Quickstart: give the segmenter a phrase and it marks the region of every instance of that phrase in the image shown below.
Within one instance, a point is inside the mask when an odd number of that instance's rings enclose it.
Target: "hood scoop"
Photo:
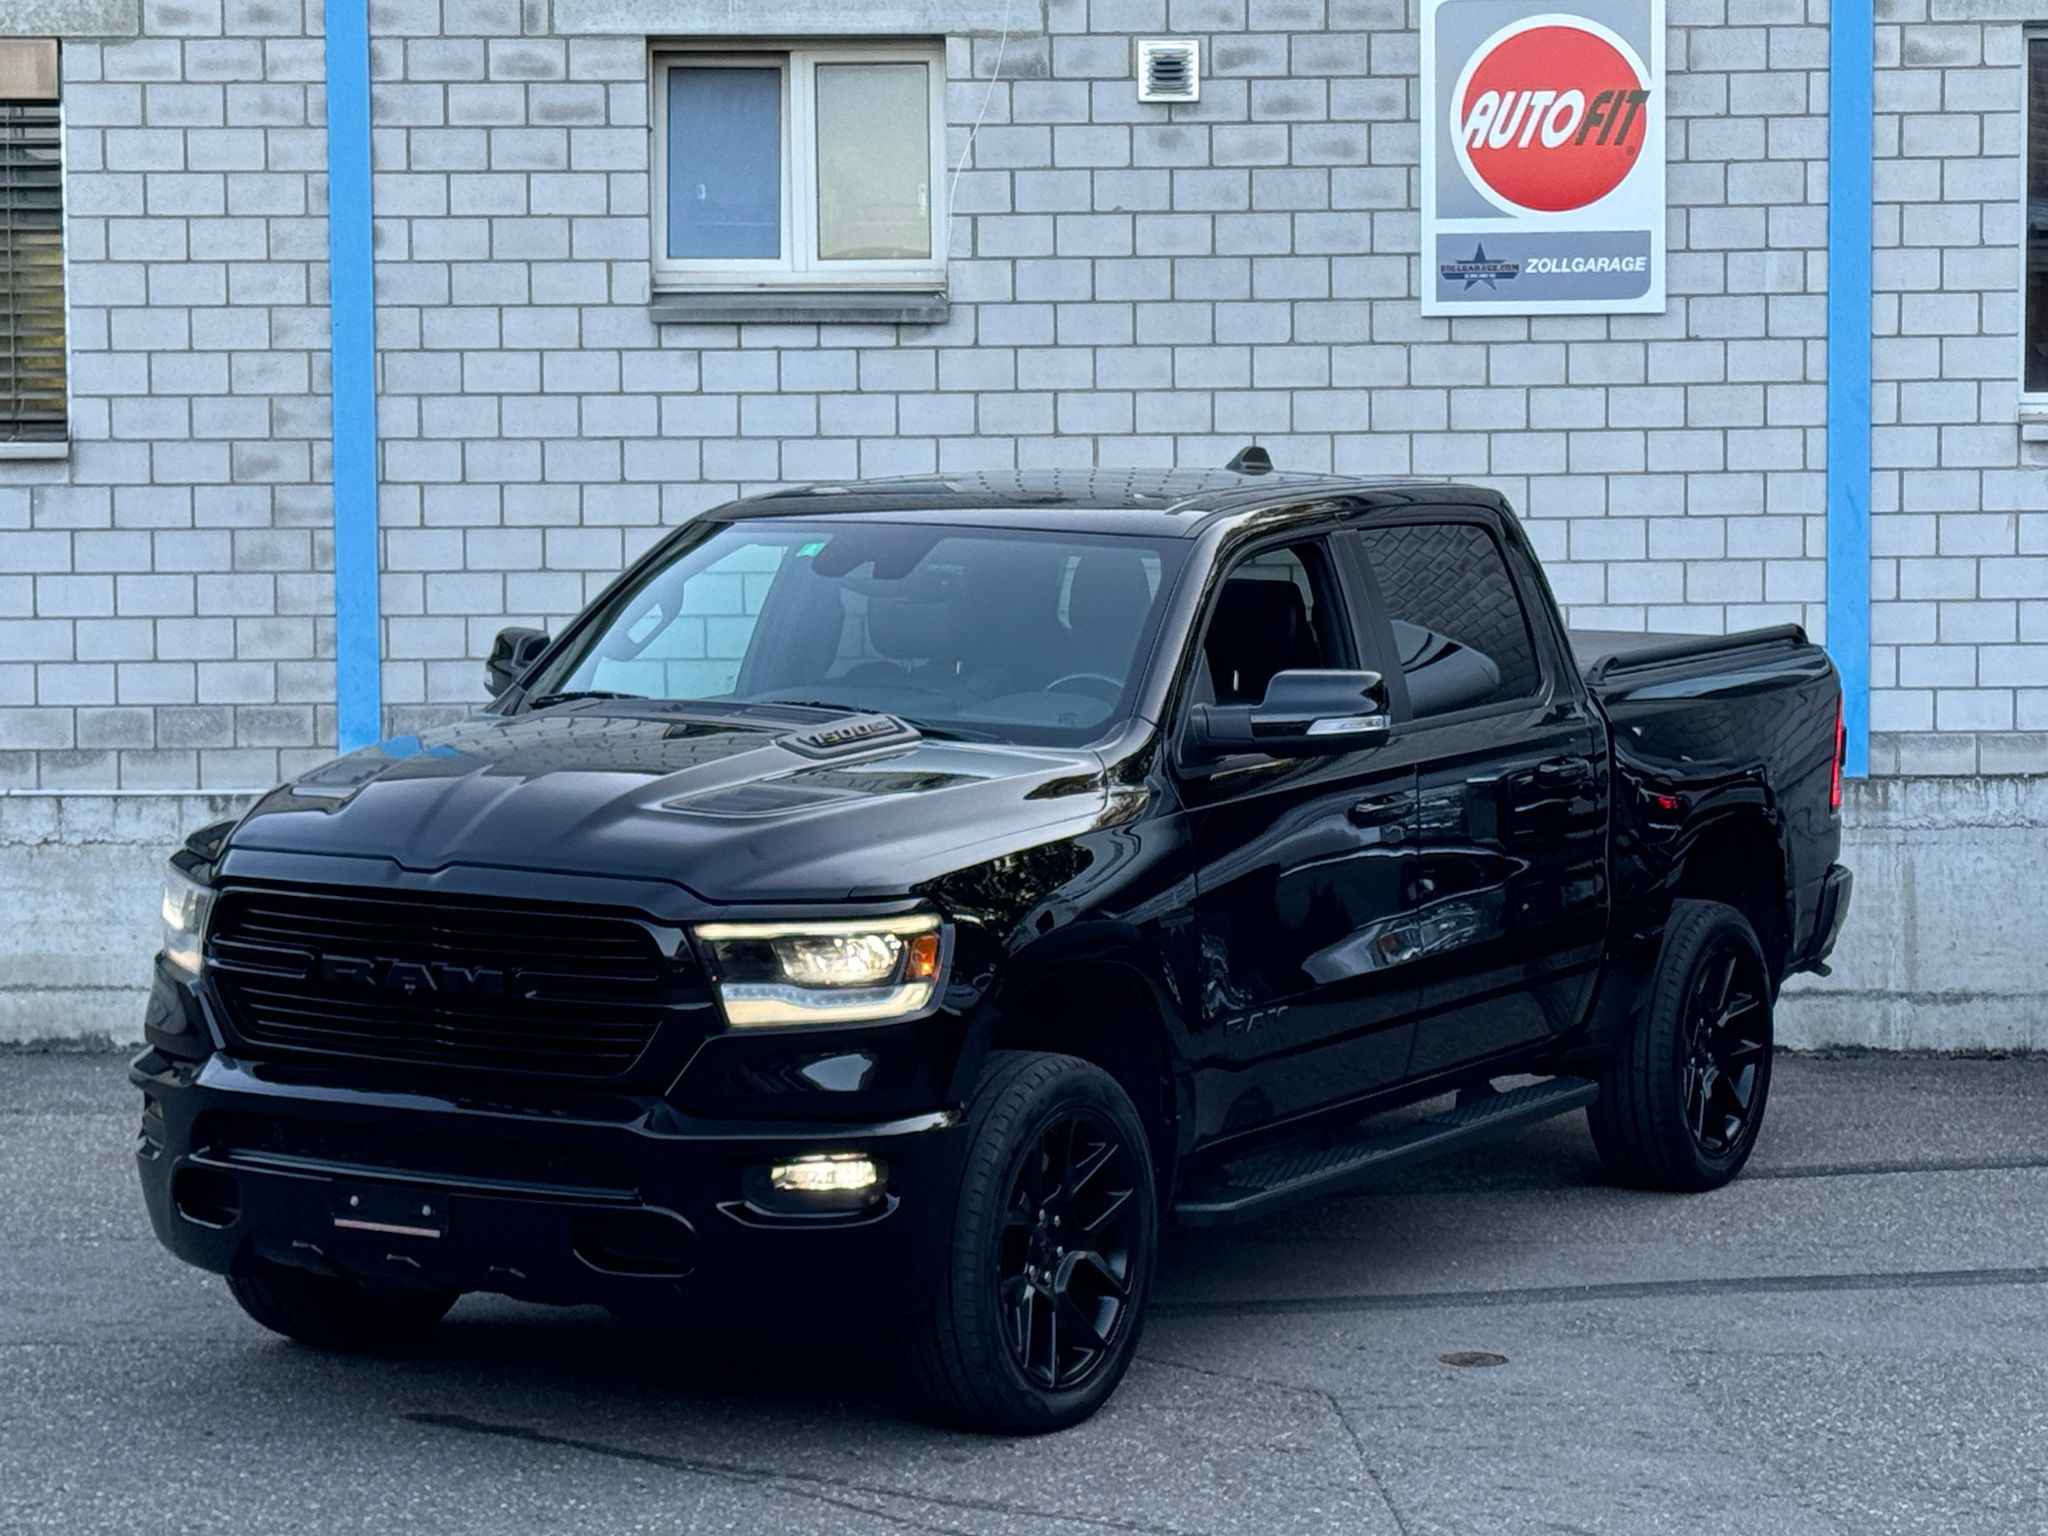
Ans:
[[[713,817],[745,819],[783,816],[869,798],[854,789],[804,785],[785,778],[719,788],[691,796],[680,797],[663,802],[663,809]]]
[[[813,760],[831,760],[916,744],[923,739],[915,728],[895,716],[865,713],[776,737],[777,744],[787,750]]]

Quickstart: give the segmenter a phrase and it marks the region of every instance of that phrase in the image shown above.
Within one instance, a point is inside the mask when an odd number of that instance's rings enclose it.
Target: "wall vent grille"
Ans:
[[[1200,44],[1198,39],[1138,39],[1137,46],[1138,97],[1141,102],[1169,103],[1198,101],[1200,88]]]

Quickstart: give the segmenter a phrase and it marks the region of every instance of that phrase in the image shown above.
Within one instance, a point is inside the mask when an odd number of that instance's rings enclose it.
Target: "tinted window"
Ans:
[[[811,522],[775,518],[710,525],[609,604],[533,689],[534,695],[593,690],[650,698],[812,703],[897,715],[936,732],[1047,744],[1078,744],[1095,738],[1124,716],[1149,651],[1163,592],[1186,552],[1183,541],[857,521]]]
[[[1475,524],[1439,523],[1367,528],[1356,532],[1393,623],[1395,649],[1407,684],[1411,715],[1425,717],[1531,696],[1540,689],[1540,674],[1530,630],[1501,552],[1490,532]]]
[[[1226,579],[1213,608],[1204,641],[1207,693],[1197,688],[1199,701],[1227,704],[1260,703],[1273,674],[1290,669],[1343,667],[1346,663],[1337,639],[1339,621],[1327,600],[1320,552],[1313,544],[1267,551],[1238,564]]]

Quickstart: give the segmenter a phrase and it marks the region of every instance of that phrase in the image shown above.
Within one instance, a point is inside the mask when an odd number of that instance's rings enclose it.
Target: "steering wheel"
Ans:
[[[1100,673],[1078,672],[1058,678],[1046,685],[1042,691],[1049,692],[1063,691],[1073,684],[1082,683],[1097,685],[1076,690],[1087,694],[1113,706],[1121,700],[1125,685],[1120,681]]]

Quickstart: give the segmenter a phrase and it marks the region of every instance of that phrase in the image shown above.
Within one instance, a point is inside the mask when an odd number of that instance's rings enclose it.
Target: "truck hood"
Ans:
[[[380,859],[420,874],[470,866],[662,881],[713,904],[902,894],[954,870],[1084,829],[1099,817],[1107,800],[1102,760],[1091,752],[932,740],[885,717],[792,708],[680,706],[604,700],[558,705],[536,714],[481,716],[431,734],[390,740],[334,760],[273,791],[256,804],[229,836],[226,861],[241,851]]]

